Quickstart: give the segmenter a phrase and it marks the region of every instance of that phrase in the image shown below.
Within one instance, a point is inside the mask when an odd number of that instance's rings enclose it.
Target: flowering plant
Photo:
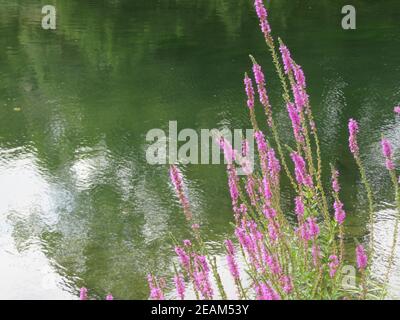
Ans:
[[[262,68],[251,55],[253,78],[246,73],[244,77],[244,86],[247,97],[247,107],[255,134],[260,170],[239,178],[234,162],[236,154],[245,154],[246,150],[233,150],[228,141],[223,138],[219,141],[227,162],[228,182],[235,222],[234,227],[235,242],[228,238],[225,242],[227,264],[236,289],[237,298],[270,300],[285,299],[361,299],[384,298],[386,294],[386,286],[393,264],[400,218],[400,202],[399,181],[394,164],[392,147],[387,139],[382,138],[382,153],[390,176],[393,182],[398,209],[390,257],[384,281],[380,286],[375,285],[371,271],[371,261],[374,254],[374,229],[375,208],[373,194],[364,169],[357,140],[359,126],[356,120],[350,119],[348,126],[349,132],[349,148],[359,169],[369,203],[369,244],[355,243],[355,252],[360,286],[344,287],[342,269],[345,265],[346,253],[344,243],[346,212],[340,197],[339,171],[331,167],[331,191],[328,193],[322,182],[322,165],[318,133],[307,92],[306,78],[300,65],[295,62],[288,48],[281,39],[274,40],[268,20],[268,13],[261,0],[255,0],[254,4],[264,38],[270,53],[283,90],[282,96],[292,125],[294,143],[292,147],[282,145],[267,91],[265,77]],[[173,164],[170,168],[171,180],[194,234],[193,240],[185,240],[180,244],[176,241],[175,251],[178,257],[179,266],[174,266],[175,272],[174,282],[178,299],[185,299],[186,288],[190,287],[197,299],[228,298],[215,259],[208,253],[202,240],[199,225],[193,223],[189,200],[185,193],[182,175],[178,167]],[[283,210],[281,195],[281,181],[283,174],[288,179],[295,195],[293,199],[294,220]],[[148,275],[151,299],[164,299],[164,280]],[[267,131],[262,131],[255,115],[256,93],[260,104],[266,115]],[[400,107],[395,107],[394,112],[400,115]]]

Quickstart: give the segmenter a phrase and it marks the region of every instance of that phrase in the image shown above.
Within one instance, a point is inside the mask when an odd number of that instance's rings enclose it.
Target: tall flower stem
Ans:
[[[210,262],[211,267],[213,274],[215,280],[222,300],[226,300],[227,298],[227,297],[220,275],[218,271],[217,266],[216,258],[210,259],[210,257],[208,257],[208,259]]]
[[[361,180],[366,190],[368,200],[369,212],[370,235],[369,246],[368,254],[371,258],[371,260],[373,259],[374,251],[374,224],[375,218],[374,207],[374,203],[372,190],[366,175],[366,172],[361,159],[359,155],[355,153],[355,160],[360,172],[361,176]]]
[[[272,114],[271,107],[268,103],[267,105],[264,105],[264,110],[267,118],[271,127],[272,132],[275,143],[277,147],[280,160],[284,168],[286,174],[295,190],[297,189],[297,187],[292,175],[287,165],[287,163],[284,155],[279,136]],[[253,64],[257,64],[257,63],[253,56],[250,55],[250,59],[252,60]]]
[[[300,115],[306,143],[306,155],[309,166],[310,173],[316,177],[317,187],[320,193],[320,197],[322,204],[321,208],[324,215],[325,221],[327,224],[329,220],[329,211],[325,193],[322,181],[322,164],[320,146],[317,130],[314,120],[311,106],[307,97],[305,107],[305,112],[301,111]],[[278,58],[276,58],[277,62],[273,58],[275,67],[280,78],[282,77],[281,82],[284,83],[284,92],[283,97],[287,96],[287,99],[290,100],[290,95],[281,64],[279,62]],[[317,170],[314,170],[313,154],[309,134],[307,122],[305,117],[307,117],[308,123],[310,126],[310,130],[313,136],[316,149],[317,166]],[[277,57],[277,53],[272,39],[266,42],[273,56]],[[293,89],[296,84],[293,77],[293,70],[287,70],[290,83]],[[278,39],[280,46],[286,47],[281,39],[279,37]],[[292,59],[291,64],[296,66],[297,68],[299,67]]]
[[[359,131],[359,126],[356,120],[350,119],[348,124],[349,136],[349,148],[351,153],[352,153],[361,175],[361,180],[363,184],[367,194],[369,208],[370,242],[369,240],[368,254],[372,262],[374,255],[374,223],[375,219],[374,206],[373,195],[371,187],[368,181],[367,175],[360,156],[359,147],[357,140],[357,135]],[[372,263],[370,263],[366,271],[369,275]]]
[[[395,191],[395,195],[397,204],[397,215],[395,224],[394,228],[393,239],[390,252],[388,266],[385,276],[383,284],[385,286],[383,291],[382,298],[383,299],[386,297],[388,289],[388,283],[391,271],[393,267],[395,254],[398,241],[398,237],[400,221],[400,190],[398,180],[398,178],[395,172],[395,170],[390,170],[390,173],[394,187]]]
[[[290,93],[285,75],[281,64],[279,58],[274,41],[273,37],[270,35],[264,38],[271,54],[274,65],[282,86],[283,90],[282,96],[286,104],[290,103]],[[328,223],[329,217],[328,205],[326,199],[325,192],[322,183],[322,179],[321,175],[322,170],[322,166],[320,146],[317,131],[316,126],[312,126],[311,130],[312,130],[316,146],[317,162],[317,171],[316,175],[317,187],[321,193],[321,197],[323,206],[323,210],[324,216],[326,223]],[[314,122],[310,107],[311,106],[307,105],[307,114],[310,124]],[[273,132],[275,140],[279,139],[276,128],[273,127]],[[307,133],[306,139],[308,146],[310,146],[310,141]],[[279,37],[278,42],[283,43]],[[278,152],[279,150],[280,142],[278,145]],[[308,148],[311,153],[311,147]],[[310,156],[308,153],[308,157],[310,160]],[[275,138],[276,134],[277,138]]]
[[[362,289],[361,300],[365,300],[367,295],[366,277],[366,273],[365,270],[362,270],[361,273],[361,285]]]

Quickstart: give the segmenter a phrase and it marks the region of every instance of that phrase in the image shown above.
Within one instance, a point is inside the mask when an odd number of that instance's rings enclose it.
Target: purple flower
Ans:
[[[155,300],[163,300],[165,299],[162,291],[159,287],[153,287],[150,292],[150,299]]]
[[[259,99],[262,105],[266,108],[270,106],[269,101],[269,100],[265,86],[265,78],[264,74],[260,65],[254,62],[253,66],[253,70],[254,76],[257,86],[258,93],[259,95]]]
[[[255,79],[257,85],[265,86],[265,78],[264,74],[260,65],[256,63],[254,63],[253,66],[253,71]]]
[[[207,261],[205,256],[199,255],[196,256],[197,261],[201,266],[204,271],[208,272],[210,271],[208,265]]]
[[[256,131],[254,134],[256,141],[258,150],[260,154],[266,154],[267,150],[267,146],[264,135],[262,132],[263,131]]]
[[[320,231],[319,227],[316,221],[316,218],[310,217],[307,220],[308,224],[308,228],[309,234],[311,238],[315,238],[319,235]]]
[[[339,174],[338,170],[333,170],[332,173],[332,188],[336,194],[337,193],[340,191],[340,185],[338,181]]]
[[[394,109],[394,112],[399,115],[400,115],[400,106],[396,106]]]
[[[201,294],[205,299],[212,299],[213,295],[213,291],[209,277],[210,271],[205,256],[195,255],[194,260],[194,270],[193,272],[194,280],[196,288]]]
[[[247,139],[243,140],[241,145],[242,157],[247,157],[249,152],[249,143]]]
[[[244,228],[242,227],[236,227],[235,231],[235,235],[239,241],[240,244],[244,247],[246,247],[246,242],[245,238],[246,236],[246,232]]]
[[[343,208],[343,204],[341,201],[337,200],[335,200],[334,204],[335,216],[335,220],[341,225],[344,221],[346,217],[346,214]]]
[[[157,285],[155,280],[151,274],[150,273],[147,277],[149,287],[150,291],[150,299],[153,300],[164,300],[164,295],[160,287],[158,286]]]
[[[310,217],[308,218],[307,218],[306,222],[301,224],[297,230],[298,234],[303,241],[308,241],[317,238],[320,232],[320,230],[315,218],[311,217]]]
[[[264,6],[263,1],[261,0],[255,0],[254,4],[256,11],[257,15],[259,19],[261,30],[266,38],[270,33],[271,31],[271,29],[267,19],[268,15],[268,13]]]
[[[307,95],[305,94],[304,93],[303,89],[297,84],[293,84],[292,86],[292,90],[295,102],[296,108],[299,113],[303,111],[304,106],[306,105],[306,101]]]
[[[180,201],[184,211],[187,220],[191,220],[192,218],[192,214],[190,210],[189,200],[188,199],[185,194],[183,186],[183,180],[182,175],[178,167],[174,165],[172,165],[171,164],[169,174],[170,172],[170,178],[173,185],[175,189],[177,195]]]
[[[306,88],[306,83],[304,73],[300,65],[294,65],[293,69],[296,82],[302,89]]]
[[[366,267],[368,262],[368,258],[364,248],[361,244],[356,247],[356,254],[357,266],[359,270],[365,270]]]
[[[226,249],[229,255],[235,255],[235,251],[233,243],[231,240],[227,239],[226,241],[225,239],[225,243]]]
[[[184,246],[189,247],[192,245],[191,241],[186,239],[187,240],[183,240],[183,242]]]
[[[281,167],[279,161],[276,157],[275,152],[273,148],[269,148],[267,152],[268,165],[268,169],[273,182],[276,183],[279,181],[279,174],[281,170]]]
[[[305,242],[310,240],[311,238],[310,233],[309,235],[308,225],[305,223],[304,223],[300,225],[296,232],[297,232],[300,238],[305,241]]]
[[[392,158],[393,154],[392,147],[390,143],[387,139],[383,138],[381,143],[382,147],[382,151],[383,155],[386,159],[386,168],[391,171],[392,170],[396,169],[395,168]]]
[[[301,122],[300,117],[293,103],[287,103],[287,108],[292,125],[294,136],[297,142],[301,144],[305,141],[301,133],[302,131]]]
[[[358,155],[359,151],[359,149],[357,141],[357,136],[359,129],[359,127],[357,121],[353,119],[350,119],[349,122],[348,126],[349,132],[349,146],[351,153],[355,154],[353,155]]]
[[[239,280],[240,276],[238,266],[236,262],[235,255],[235,250],[232,241],[228,239],[225,242],[226,249],[228,253],[227,257],[227,261],[229,269],[231,274],[235,280]]]
[[[283,44],[281,44],[279,49],[281,53],[283,63],[284,67],[285,74],[287,74],[291,71],[293,67],[293,63],[289,49]]]
[[[114,300],[114,297],[110,294],[109,293],[106,297],[106,300]]]
[[[305,90],[306,89],[303,89],[301,90],[302,100],[304,104],[307,108],[306,109],[306,113],[310,112],[309,111],[309,105],[308,107],[309,101],[309,97]],[[310,120],[310,126],[313,131],[315,128],[315,124],[314,122]]]
[[[385,165],[387,169],[388,170],[390,171],[395,170],[395,166],[392,160],[390,159],[386,159],[385,164]]]
[[[185,294],[185,284],[183,276],[180,274],[176,274],[174,277],[174,282],[176,290],[178,297],[182,300],[184,300]]]
[[[178,167],[174,165],[171,165],[170,170],[170,178],[177,192],[178,192],[181,190],[182,186],[182,175]]]
[[[263,182],[263,192],[264,198],[268,203],[271,200],[272,196],[269,180],[264,175]]]
[[[235,212],[237,211],[239,195],[238,184],[238,179],[235,168],[231,165],[228,168],[228,182],[232,203],[232,205]]]
[[[332,279],[335,275],[337,271],[338,267],[340,263],[338,257],[336,255],[332,255],[329,257],[329,261],[328,265],[329,269],[329,274]]]
[[[306,173],[306,165],[304,159],[297,153],[292,151],[291,156],[292,160],[295,166],[295,174],[297,182],[301,185],[306,185],[304,186],[312,187],[313,185],[312,179],[310,175]]]
[[[253,109],[254,107],[254,89],[252,83],[252,81],[248,76],[246,72],[244,80],[246,94],[248,99],[247,101],[247,105],[249,109]]]
[[[259,300],[279,300],[281,299],[279,295],[268,285],[264,283],[261,283],[255,286],[256,295],[256,299]]]
[[[256,204],[256,195],[254,190],[255,184],[254,178],[252,176],[248,176],[246,182],[246,186],[245,186],[247,194],[249,197],[252,205],[255,206]]]
[[[392,148],[390,143],[387,139],[383,138],[381,142],[382,148],[382,152],[385,158],[391,158],[393,154]]]
[[[246,252],[250,259],[250,262],[257,268],[259,268],[259,262],[257,256],[257,245],[253,239],[256,235],[251,236],[247,233],[246,228],[244,225],[235,229],[235,235]],[[255,223],[251,223],[252,229],[255,229],[256,226]]]
[[[189,270],[190,264],[190,258],[188,254],[187,254],[183,248],[176,246],[175,248],[175,252],[178,256],[180,263],[185,270]]]
[[[228,179],[228,183],[232,201],[232,205],[236,214],[238,211],[238,200],[239,196],[238,185],[238,180],[235,167],[231,164],[237,157],[237,152],[233,148],[230,142],[222,136],[219,140],[220,146],[224,153],[225,159],[227,162]]]
[[[235,159],[237,158],[236,151],[237,150],[234,150],[231,144],[228,140],[223,137],[222,136],[219,140],[219,144],[221,149],[223,150],[225,159],[227,164],[232,164]]]
[[[277,258],[269,255],[265,256],[267,264],[270,269],[271,273],[275,275],[279,275],[282,273],[282,269]]]
[[[303,201],[300,195],[295,198],[295,212],[298,218],[302,218],[304,215],[304,206]]]
[[[292,280],[290,277],[285,275],[286,276],[282,276],[281,279],[280,279],[283,291],[287,294],[289,294],[291,293],[293,289],[293,285]]]
[[[277,241],[278,237],[278,230],[276,224],[272,222],[271,224],[271,221],[268,225],[268,231],[269,237],[272,243],[275,243]]]
[[[277,213],[275,209],[271,208],[268,204],[265,204],[263,207],[263,211],[264,215],[268,220],[272,220],[276,217]]]
[[[88,292],[87,288],[83,287],[80,290],[80,300],[86,300],[88,299],[87,292]]]

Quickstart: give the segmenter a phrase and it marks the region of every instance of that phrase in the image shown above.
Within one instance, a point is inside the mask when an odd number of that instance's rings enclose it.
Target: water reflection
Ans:
[[[375,243],[376,253],[373,262],[372,271],[378,280],[384,281],[387,271],[388,261],[393,245],[393,238],[395,221],[398,215],[396,208],[386,209],[378,211],[376,221],[374,225],[376,238]],[[400,246],[399,242],[395,248],[395,255],[393,267],[392,267],[389,280],[389,289],[388,287],[389,294],[388,298],[394,299],[398,299],[399,295],[398,294],[400,286]]]
[[[248,54],[253,53],[266,67],[272,103],[283,134],[290,129],[280,98],[279,82],[274,78],[249,0],[193,1],[71,1],[57,4],[60,13],[58,30],[48,33],[39,28],[41,1],[2,0],[0,17],[0,99],[0,298],[76,298],[79,286],[87,286],[95,298],[102,298],[111,291],[116,298],[147,298],[145,275],[149,270],[168,277],[173,256],[170,233],[179,239],[189,237],[189,232],[168,180],[167,168],[150,166],[145,162],[146,132],[153,128],[166,129],[170,120],[177,120],[180,128],[248,128],[241,78],[249,66]],[[378,243],[382,252],[387,252],[387,230],[391,230],[394,218],[392,193],[380,155],[379,144],[381,129],[399,150],[400,122],[393,119],[392,107],[400,101],[398,54],[400,48],[399,23],[400,6],[396,0],[359,6],[359,12],[370,24],[351,34],[338,29],[339,5],[328,1],[317,1],[311,6],[303,6],[301,1],[285,0],[270,3],[272,24],[277,33],[283,37],[307,72],[311,99],[320,128],[325,160],[336,163],[343,176],[343,195],[349,215],[349,244],[354,236],[363,240],[367,225],[366,201],[353,161],[347,152],[346,121],[350,116],[360,119],[363,133],[361,144],[369,174],[381,203],[376,225]],[[185,166],[183,170],[196,219],[203,225],[204,237],[223,266],[224,261],[219,243],[231,233],[232,217],[224,167],[220,166]],[[383,253],[375,258],[374,266],[381,275],[386,257]],[[399,289],[398,278],[393,278],[394,291]]]
[[[56,299],[71,298],[74,296],[68,290],[68,280],[64,278],[57,263],[46,256],[46,249],[41,237],[44,232],[57,224],[58,217],[57,212],[61,204],[67,204],[66,194],[47,180],[35,156],[35,151],[30,148],[0,149],[0,193],[2,197],[0,204],[0,228],[1,232],[0,243],[0,258],[2,262],[0,266],[2,289],[0,293],[0,299],[39,299],[45,296]]]

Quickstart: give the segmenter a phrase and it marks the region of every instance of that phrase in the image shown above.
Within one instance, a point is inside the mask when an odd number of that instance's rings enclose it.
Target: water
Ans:
[[[177,120],[179,128],[250,128],[242,90],[242,76],[250,67],[248,54],[252,53],[266,68],[272,103],[278,119],[286,122],[286,114],[279,98],[280,90],[259,31],[250,1],[210,0],[158,1],[152,0],[80,1],[57,1],[57,31],[46,31],[41,28],[41,8],[50,1],[0,0],[0,229],[0,298],[75,298],[80,287],[87,286],[93,298],[102,298],[110,291],[119,299],[147,299],[146,273],[150,271],[167,276],[173,256],[170,233],[180,239],[189,236],[186,224],[169,184],[166,166],[149,166],[145,161],[146,133],[153,128],[167,129],[169,120]],[[392,107],[400,102],[400,66],[398,56],[400,49],[400,4],[397,0],[377,1],[354,1],[357,11],[357,31],[343,31],[340,26],[342,1],[305,1],[283,0],[270,3],[271,23],[275,33],[280,35],[290,47],[296,59],[305,69],[312,103],[319,126],[325,160],[335,163],[342,172],[343,196],[349,216],[347,225],[349,245],[356,238],[364,241],[367,222],[366,201],[355,166],[347,150],[346,122],[350,116],[360,120],[362,134],[361,149],[379,204],[376,226],[379,252],[373,263],[377,275],[383,275],[394,220],[393,197],[379,151],[380,135],[382,131],[400,151],[400,121],[393,119]],[[183,168],[196,218],[201,223],[205,239],[216,254],[222,253],[219,243],[231,234],[232,216],[224,166],[190,165]],[[394,275],[391,280],[392,292],[399,292],[400,278]],[[400,274],[399,248],[394,273]],[[288,129],[288,124],[282,124],[282,130]]]

